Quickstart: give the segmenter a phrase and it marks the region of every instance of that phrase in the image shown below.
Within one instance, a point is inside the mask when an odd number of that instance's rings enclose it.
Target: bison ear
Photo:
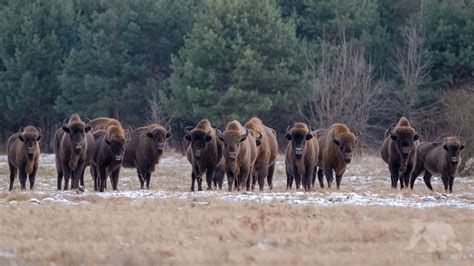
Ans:
[[[448,150],[448,148],[447,144],[444,144],[443,147],[443,149]]]
[[[261,144],[261,139],[256,139],[256,146],[262,145]]]
[[[40,141],[42,137],[41,133],[39,136],[38,134],[37,141]]]
[[[391,135],[390,133],[390,138],[395,141],[397,140],[397,136],[396,135],[392,133]]]
[[[66,131],[64,132],[68,133],[70,132],[70,128],[66,126],[64,126],[62,127],[63,131]]]
[[[111,145],[111,142],[106,138],[105,137],[105,142],[109,145]]]
[[[19,140],[23,142],[24,142],[24,139],[22,135],[20,133],[19,136]]]
[[[291,140],[292,139],[291,134],[287,133],[285,136],[286,139]]]
[[[89,125],[88,124],[85,128],[85,131],[86,133],[90,131],[91,130],[91,126]]]
[[[153,134],[151,132],[147,132],[146,134],[149,138],[153,138]]]
[[[419,140],[419,136],[420,135],[416,134],[414,136],[414,141]]]
[[[171,133],[169,132],[166,133],[166,138],[170,138],[171,137]]]
[[[191,135],[187,134],[186,133],[185,138],[186,140],[191,141]]]
[[[314,137],[312,133],[308,133],[306,136],[306,140],[309,140],[313,138]]]
[[[212,136],[210,134],[206,134],[206,142],[208,142],[212,140]]]
[[[463,145],[462,145],[460,146],[460,150],[462,150],[466,147]]]

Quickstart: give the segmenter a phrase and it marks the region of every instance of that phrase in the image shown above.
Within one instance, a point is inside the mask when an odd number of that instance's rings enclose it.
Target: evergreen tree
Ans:
[[[302,101],[302,72],[304,68],[304,59],[301,55],[300,45],[295,33],[295,23],[283,21],[273,1],[258,1],[244,0],[240,1],[220,0],[207,1],[206,12],[197,19],[191,32],[185,41],[185,46],[172,61],[173,72],[170,78],[170,91],[166,99],[166,105],[176,117],[194,120],[206,117],[222,126],[231,119],[245,120],[253,115],[262,115],[271,110],[274,117],[282,118],[291,109],[296,109],[296,102]]]

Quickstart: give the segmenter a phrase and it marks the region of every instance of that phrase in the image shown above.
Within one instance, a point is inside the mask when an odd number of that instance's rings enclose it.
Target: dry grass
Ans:
[[[470,208],[439,207],[424,209],[400,207],[339,205],[328,206],[291,204],[274,201],[269,203],[226,200],[220,197],[224,192],[209,194],[191,194],[187,197],[153,198],[107,197],[93,193],[82,195],[55,192],[55,174],[50,166],[42,169],[34,192],[6,192],[7,176],[0,172],[0,265],[50,265],[54,263],[60,265],[232,265],[340,265],[344,264],[361,265],[389,265],[412,264],[431,265],[435,264],[472,265],[474,261],[474,210]],[[342,193],[363,192],[377,193],[386,198],[395,197],[401,193],[389,189],[389,178],[383,164],[378,160],[371,157],[355,160],[343,181]],[[405,251],[413,232],[412,219],[420,219],[427,222],[444,221],[453,227],[458,240],[464,248],[461,253],[449,247],[446,251],[427,252],[427,242],[421,240],[414,250]],[[189,164],[182,160],[171,162],[165,160],[152,179],[152,186],[169,192],[190,190]],[[472,179],[456,179],[454,197],[466,197],[473,203]],[[125,169],[119,183],[120,190],[138,190],[138,182],[134,170]],[[31,198],[42,199],[59,196],[77,204],[66,204],[45,201],[39,205],[28,203]],[[283,170],[283,166],[280,161],[276,174],[276,190],[283,193],[286,181]],[[414,191],[400,194],[429,194],[420,180]],[[317,194],[305,194],[300,198],[329,196],[331,192],[318,190]],[[90,176],[85,187],[91,187]]]

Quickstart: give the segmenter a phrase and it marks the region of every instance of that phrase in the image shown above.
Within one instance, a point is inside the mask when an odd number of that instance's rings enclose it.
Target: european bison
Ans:
[[[285,137],[290,141],[287,146],[285,157],[287,180],[287,189],[291,189],[293,181],[294,180],[296,185],[296,189],[299,189],[302,182],[304,190],[309,192],[312,188],[312,183],[311,181],[314,177],[318,159],[319,145],[310,127],[304,123],[294,123],[292,128],[288,127]]]
[[[63,176],[65,181],[64,190],[69,189],[69,178],[72,177],[71,188],[79,188],[79,181],[83,187],[84,183],[83,177],[85,168],[89,162],[91,151],[89,148],[93,143],[93,136],[92,136],[90,123],[84,123],[78,114],[73,114],[69,119],[68,123],[66,124],[67,119],[65,119],[62,128],[58,129],[55,134],[55,140],[54,151],[56,156],[57,182],[57,189],[61,191],[61,185]]]
[[[234,120],[234,121],[228,123],[224,132],[217,131],[217,134],[220,140],[224,142],[223,154],[225,161],[225,167],[228,180],[228,190],[232,192],[235,183],[235,187],[239,190],[246,186],[247,190],[250,190],[250,175],[252,172],[252,168],[256,159],[256,140],[254,135],[255,133],[248,129],[243,127],[239,122]]]
[[[151,176],[154,171],[156,166],[159,162],[164,150],[167,139],[171,137],[171,128],[169,127],[166,129],[159,124],[151,124],[147,126],[135,129],[131,134],[131,140],[126,145],[124,158],[122,164],[123,167],[128,168],[136,168],[141,187],[143,190],[145,182],[148,190],[150,184]]]
[[[198,190],[202,191],[202,175],[206,172],[207,189],[211,191],[214,177],[217,172],[219,180],[223,176],[222,169],[222,163],[218,169],[219,164],[222,160],[222,144],[221,140],[217,138],[216,129],[212,127],[210,121],[206,119],[202,119],[195,127],[189,126],[185,128],[185,138],[189,143],[186,153],[187,158],[192,166],[192,178],[191,191],[194,191],[195,187],[195,182],[197,179],[198,186]],[[222,182],[220,182],[220,187],[222,187]],[[213,183],[217,184],[217,180]]]
[[[401,189],[408,187],[410,175],[413,169],[415,162],[417,142],[418,142],[419,136],[411,126],[407,118],[401,117],[396,126],[391,128],[386,132],[386,136],[381,148],[381,158],[388,164],[391,176],[391,183],[392,188],[397,188],[397,183],[399,179]]]
[[[107,176],[110,176],[113,190],[117,190],[119,175],[125,148],[125,133],[119,121],[109,118],[100,118],[101,123],[99,125],[95,119],[90,123],[93,125],[95,145],[94,146],[94,152],[91,163],[92,173],[94,180],[94,190],[102,192],[106,189]]]
[[[461,163],[460,152],[465,148],[463,146],[457,137],[445,137],[442,141],[436,142],[426,142],[419,145],[416,152],[416,163],[411,176],[410,185],[412,190],[416,179],[424,170],[425,172],[423,179],[426,185],[430,190],[433,190],[431,183],[431,178],[433,174],[440,174],[443,182],[444,186],[446,192],[452,192],[452,188],[454,180],[454,176],[457,174],[458,168]]]
[[[258,140],[257,151],[257,155],[255,163],[253,167],[253,171],[252,190],[254,189],[256,181],[258,180],[260,191],[263,191],[265,178],[266,176],[270,190],[274,189],[273,188],[272,180],[275,167],[276,156],[278,151],[278,145],[275,130],[264,125],[260,119],[253,117],[243,126],[256,132]]]
[[[22,190],[26,189],[26,183],[27,175],[30,182],[31,191],[34,187],[35,176],[37,171],[40,152],[39,144],[38,143],[42,136],[40,130],[32,126],[28,126],[9,137],[7,144],[8,163],[10,170],[10,183],[9,190],[13,191],[13,184],[18,170],[19,172],[19,177],[21,188]]]
[[[328,188],[330,188],[333,180],[333,171],[336,177],[336,185],[338,190],[340,188],[342,177],[348,165],[351,161],[354,149],[357,142],[357,138],[346,125],[337,123],[326,129],[316,131],[320,148],[319,154],[318,171],[318,179],[321,188],[324,188],[323,173],[326,178],[328,184]]]

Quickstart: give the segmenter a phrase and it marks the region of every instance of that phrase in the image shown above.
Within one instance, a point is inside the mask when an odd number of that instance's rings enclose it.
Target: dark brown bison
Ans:
[[[278,150],[278,145],[275,130],[264,125],[260,119],[253,117],[243,126],[256,132],[257,138],[257,155],[255,163],[253,167],[253,172],[252,189],[253,191],[256,181],[258,180],[260,191],[263,191],[265,178],[266,178],[271,191],[273,188],[273,183],[272,183],[275,166],[276,157]]]
[[[326,129],[318,130],[316,133],[320,147],[318,158],[319,158],[318,167],[318,179],[321,188],[324,188],[323,173],[326,178],[328,184],[328,188],[330,188],[333,180],[333,171],[336,177],[336,185],[339,190],[342,178],[342,177],[349,163],[351,162],[353,153],[357,140],[356,136],[352,133],[348,127],[343,124],[337,123]]]
[[[10,170],[10,183],[9,190],[12,191],[14,180],[18,171],[21,188],[22,190],[26,189],[27,176],[30,182],[30,190],[34,188],[35,177],[38,167],[39,157],[40,153],[39,142],[42,136],[40,130],[32,126],[28,126],[8,138],[7,146],[8,162]]]
[[[461,162],[460,152],[465,148],[463,146],[457,137],[445,137],[442,141],[436,142],[429,142],[421,143],[417,148],[415,166],[411,176],[410,185],[412,189],[416,179],[424,170],[425,172],[423,179],[426,185],[430,190],[433,190],[431,183],[431,178],[433,174],[440,174],[446,192],[452,192],[452,189],[455,175],[457,175],[458,168]]]
[[[217,138],[216,129],[212,127],[210,121],[206,119],[202,119],[195,127],[189,126],[185,128],[185,138],[189,143],[186,153],[187,158],[192,166],[192,178],[191,191],[194,191],[195,183],[197,179],[198,186],[198,190],[202,191],[202,176],[206,173],[207,189],[210,190],[213,188],[212,184],[215,176],[217,173],[215,184],[217,184],[218,179],[223,178],[222,163],[218,169],[219,164],[222,160],[222,142]],[[222,186],[222,182],[220,182],[220,189]]]
[[[228,123],[224,132],[217,131],[217,134],[220,140],[224,142],[223,153],[225,161],[225,167],[228,180],[228,190],[232,191],[234,187],[234,184],[238,191],[246,187],[248,191],[250,188],[250,176],[252,172],[252,168],[256,159],[256,143],[255,132],[244,127],[237,121],[233,121]]]
[[[296,189],[299,189],[302,182],[304,190],[309,192],[312,188],[312,178],[314,177],[318,159],[319,145],[310,127],[304,123],[295,123],[292,128],[288,127],[285,137],[290,141],[287,146],[285,157],[287,180],[287,190],[292,188],[293,179],[295,181]]]
[[[69,178],[72,178],[71,188],[78,188],[80,183],[84,185],[83,181],[84,171],[92,155],[89,147],[93,144],[94,140],[91,131],[90,133],[91,127],[89,123],[85,124],[77,114],[73,114],[69,119],[67,125],[65,120],[62,127],[55,132],[55,140],[54,151],[56,156],[57,182],[57,187],[60,191],[63,177],[65,182],[64,186],[64,190],[69,189]]]
[[[94,181],[94,190],[102,192],[106,189],[107,176],[110,176],[113,190],[117,190],[119,175],[125,149],[125,133],[119,121],[109,118],[99,118],[102,123],[98,124],[95,119],[90,123],[93,125],[95,145],[94,146],[94,152],[91,163],[91,170]]]
[[[409,122],[405,117],[401,117],[396,126],[389,129],[386,133],[386,137],[381,147],[381,158],[388,164],[391,175],[392,188],[397,188],[397,183],[400,178],[400,186],[403,190],[404,186],[408,187],[410,175],[413,169],[415,162],[417,142],[419,136],[411,126]]]
[[[142,190],[146,181],[146,187],[149,189],[150,182],[152,173],[155,172],[155,167],[159,162],[164,150],[167,139],[171,137],[171,128],[169,127],[166,129],[162,126],[158,124],[151,124],[147,126],[135,129],[131,134],[131,139],[125,147],[125,153],[122,166],[126,168],[136,168],[141,187]]]

